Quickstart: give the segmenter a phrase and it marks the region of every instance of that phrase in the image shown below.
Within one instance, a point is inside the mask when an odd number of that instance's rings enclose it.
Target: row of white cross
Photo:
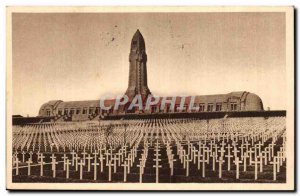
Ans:
[[[276,180],[276,174],[280,172],[280,168],[286,160],[285,150],[282,146],[275,157],[273,154],[275,150],[267,151],[263,151],[259,153],[259,148],[254,148],[245,149],[244,153],[239,156],[236,147],[231,151],[232,146],[227,144],[224,151],[224,143],[219,148],[216,144],[211,147],[206,147],[204,143],[200,142],[198,144],[198,149],[196,149],[195,145],[189,141],[185,144],[177,143],[177,154],[181,163],[186,171],[186,176],[189,176],[191,162],[197,165],[198,170],[202,169],[202,177],[205,177],[205,171],[206,165],[212,164],[212,170],[216,171],[216,165],[218,162],[219,168],[219,178],[222,178],[223,164],[225,161],[227,164],[227,170],[231,171],[231,163],[234,163],[236,167],[236,179],[239,179],[240,171],[240,164],[243,164],[244,171],[247,171],[247,165],[250,166],[254,163],[255,180],[257,180],[258,172],[263,172],[263,166],[269,164],[269,163],[273,165],[273,179]],[[112,181],[112,167],[113,169],[113,173],[117,173],[117,166],[124,166],[124,182],[127,182],[127,173],[128,175],[137,155],[137,147],[133,146],[128,152],[127,146],[122,147],[117,152],[113,153],[111,149],[93,153],[94,156],[86,152],[81,152],[82,158],[74,151],[70,152],[71,158],[70,160],[66,154],[62,155],[63,170],[66,171],[66,178],[69,179],[70,166],[75,167],[75,171],[79,171],[81,180],[83,177],[83,167],[87,164],[87,171],[91,172],[91,165],[94,166],[94,180],[97,180],[97,167],[100,163],[100,172],[103,172],[103,167],[107,166],[109,170],[108,173],[108,181]],[[43,176],[43,167],[47,164],[51,164],[54,178],[56,177],[56,166],[59,162],[55,161],[58,159],[52,154],[50,163],[44,163],[45,157],[42,153],[37,153],[38,159],[38,164],[40,167],[40,175]],[[140,169],[140,182],[142,182],[142,177],[147,159],[148,155],[149,143],[144,143],[139,165],[137,165]],[[159,168],[163,167],[158,163],[161,161],[159,152],[161,151],[160,147],[161,145],[156,141],[154,152],[155,158],[152,160],[156,163],[152,166],[156,169],[156,182],[159,183]],[[175,161],[173,151],[171,145],[167,142],[166,147],[168,161],[170,169],[170,175],[173,176],[174,172],[174,163]],[[19,165],[20,161],[16,152],[13,157],[13,165],[17,175],[19,175]],[[38,165],[33,165],[32,157],[33,153],[29,152],[29,157],[27,161],[28,175],[30,175],[31,167]],[[25,156],[26,154],[23,150],[22,155],[22,162],[25,162]],[[266,149],[273,149],[274,144],[270,144]],[[260,154],[253,156],[256,151]]]
[[[171,119],[149,120],[136,120],[126,121],[127,126],[126,130],[118,121],[101,123],[105,125],[99,126],[98,122],[84,123],[62,123],[46,124],[28,125],[24,127],[13,126],[13,149],[16,151],[39,151],[52,152],[69,151],[73,149],[77,151],[85,149],[92,151],[97,149],[101,146],[111,145],[114,149],[127,142],[133,142],[138,136],[136,133],[141,131],[148,134],[147,137],[151,138],[151,142],[153,138],[157,139],[159,132],[167,132],[172,134],[172,132],[179,133],[178,138],[180,140],[186,139],[191,141],[208,140],[212,139],[219,141],[223,140],[227,141],[231,140],[248,139],[252,144],[256,142],[258,138],[262,138],[262,142],[272,134],[277,137],[277,131],[283,130],[285,126],[285,118],[281,117],[271,117],[267,119],[261,118],[212,119],[210,120],[184,119]],[[112,134],[108,134],[108,127],[112,127]]]
[[[117,167],[124,166],[124,181],[127,181],[127,175],[133,165],[138,154],[138,148],[142,147],[143,151],[139,160],[140,176],[141,183],[148,158],[149,147],[154,147],[154,168],[156,172],[156,182],[159,182],[159,171],[161,167],[161,148],[166,148],[171,177],[174,175],[174,162],[182,164],[182,168],[186,170],[185,175],[190,176],[191,164],[194,164],[201,173],[201,177],[205,177],[207,164],[212,166],[212,171],[219,170],[219,178],[222,178],[223,164],[226,163],[229,172],[235,164],[236,178],[240,178],[240,165],[244,166],[243,171],[248,171],[249,166],[254,166],[254,179],[258,179],[258,172],[263,172],[264,166],[273,164],[273,179],[276,180],[276,174],[280,172],[280,168],[286,160],[286,136],[284,118],[279,117],[267,118],[250,118],[208,120],[188,119],[133,120],[127,122],[126,131],[122,123],[111,124],[107,122],[99,127],[96,123],[83,124],[77,123],[51,124],[20,127],[15,127],[13,137],[15,154],[13,156],[13,167],[19,175],[19,163],[27,163],[29,173],[31,166],[36,166],[33,162],[33,154],[38,150],[37,154],[41,173],[43,175],[43,165],[52,164],[53,176],[55,173],[56,165],[62,163],[68,179],[70,166],[81,173],[79,179],[83,178],[83,169],[86,164],[88,173],[94,166],[94,179],[97,180],[97,166],[103,173],[104,166],[108,167],[108,181],[112,180],[112,172],[116,173]],[[62,161],[56,161],[57,158],[53,154],[51,163],[45,163],[42,150],[46,153],[63,153]],[[111,132],[105,132],[111,127]],[[22,155],[18,157],[17,151]],[[28,161],[24,159],[29,156]]]

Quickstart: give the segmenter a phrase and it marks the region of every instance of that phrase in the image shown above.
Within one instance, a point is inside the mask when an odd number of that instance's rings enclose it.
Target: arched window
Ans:
[[[216,106],[216,111],[222,111],[222,103],[217,103]]]
[[[205,104],[204,103],[200,103],[199,106],[199,110],[200,112],[204,112],[205,110]]]
[[[237,103],[233,102],[231,104],[230,102],[230,107],[231,111],[237,111]]]
[[[211,103],[209,103],[207,109],[208,112],[212,112],[213,110],[213,104]]]
[[[51,115],[50,110],[51,109],[47,109],[46,111],[46,115],[49,116]]]

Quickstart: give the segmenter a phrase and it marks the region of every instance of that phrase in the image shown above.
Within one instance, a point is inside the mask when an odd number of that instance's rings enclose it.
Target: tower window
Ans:
[[[49,116],[50,116],[50,109],[47,109],[46,111],[46,115]]]

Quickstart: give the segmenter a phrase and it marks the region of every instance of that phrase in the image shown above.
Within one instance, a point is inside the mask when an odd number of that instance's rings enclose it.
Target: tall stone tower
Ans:
[[[137,30],[132,39],[131,43],[131,47],[129,57],[130,68],[129,69],[129,79],[128,86],[127,90],[125,94],[131,99],[136,95],[139,94],[143,97],[141,98],[145,98],[151,93],[148,87],[147,82],[147,58],[145,46],[145,42],[143,37],[139,30]]]

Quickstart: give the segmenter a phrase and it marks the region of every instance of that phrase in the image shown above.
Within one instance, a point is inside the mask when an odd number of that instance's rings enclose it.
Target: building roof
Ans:
[[[100,103],[99,104],[99,100],[87,100],[85,101],[73,101],[63,102],[58,105],[58,108],[69,108],[86,107],[99,107]]]
[[[131,45],[131,49],[135,48],[139,50],[145,50],[145,42],[143,37],[140,31],[139,30],[138,28],[132,39]]]

